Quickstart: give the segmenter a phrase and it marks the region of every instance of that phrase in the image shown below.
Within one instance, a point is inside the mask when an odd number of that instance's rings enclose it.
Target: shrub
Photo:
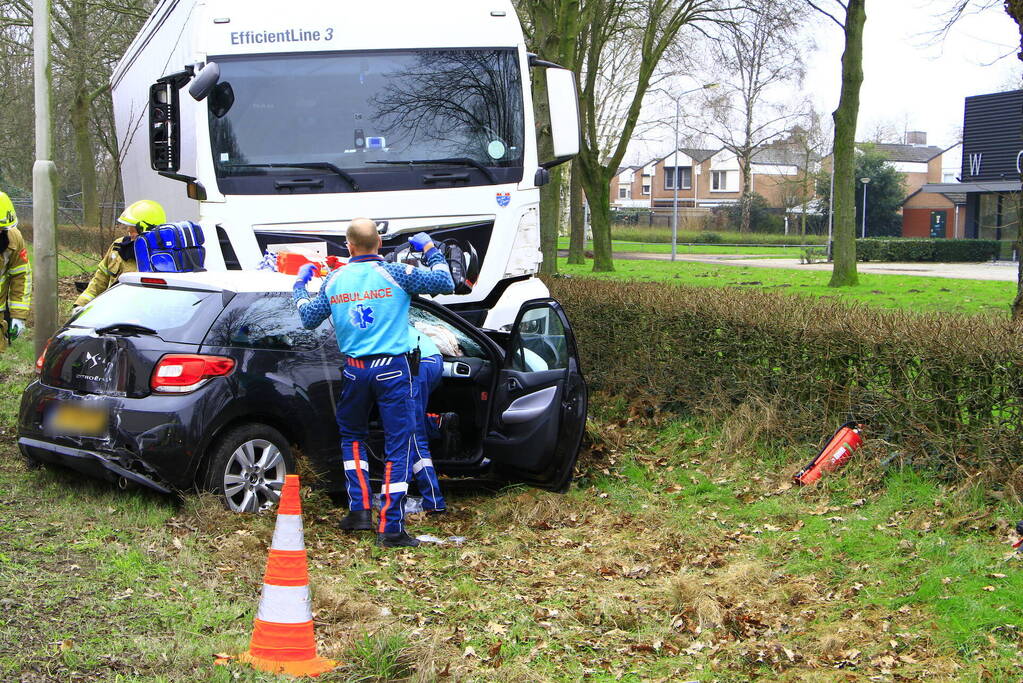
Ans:
[[[863,261],[910,262],[977,262],[988,261],[997,256],[999,252],[999,242],[992,240],[956,239],[874,238],[856,239],[857,259]]]
[[[758,194],[754,193],[749,196],[750,208],[750,231],[757,233],[782,233],[784,229],[784,218],[771,208],[765,198]],[[737,202],[715,206],[707,220],[707,226],[714,230],[729,230],[738,231],[741,226],[741,203]]]
[[[579,278],[551,280],[551,290],[569,313],[581,351],[583,368],[592,389],[655,401],[666,410],[723,415],[749,405],[774,405],[792,438],[817,440],[851,417],[868,422],[868,435],[897,444],[912,461],[953,474],[961,468],[1018,461],[1023,417],[1023,346],[1019,342],[1020,330],[1007,319],[950,315],[917,315],[902,311],[884,311],[839,303],[752,290],[700,288]]]

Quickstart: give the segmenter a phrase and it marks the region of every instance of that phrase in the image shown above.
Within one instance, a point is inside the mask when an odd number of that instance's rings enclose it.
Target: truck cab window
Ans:
[[[213,160],[221,188],[226,194],[275,194],[281,191],[330,192],[419,189],[435,186],[437,173],[461,174],[460,186],[521,181],[524,146],[523,80],[515,50],[495,49],[424,50],[232,57],[219,57],[222,91],[231,93],[229,107],[220,95],[211,99],[209,118]],[[330,165],[323,167],[288,167],[288,163]],[[356,187],[343,176],[354,177]]]

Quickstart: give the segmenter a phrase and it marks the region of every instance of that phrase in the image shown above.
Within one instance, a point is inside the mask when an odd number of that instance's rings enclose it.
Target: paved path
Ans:
[[[984,263],[889,263],[859,262],[857,266],[858,272],[925,276],[958,279],[968,279],[1015,282],[1017,278],[1018,264],[1012,262]],[[798,259],[788,258],[768,258],[730,254],[725,255],[705,254],[678,254],[676,260],[731,266],[804,270],[830,271],[832,266],[828,263],[800,264]],[[614,258],[624,260],[649,260],[670,261],[670,254],[630,252],[616,252]]]

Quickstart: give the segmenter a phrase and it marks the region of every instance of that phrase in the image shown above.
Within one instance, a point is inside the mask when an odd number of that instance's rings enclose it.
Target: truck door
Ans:
[[[489,433],[485,440],[485,454],[494,461],[497,472],[505,477],[550,490],[565,490],[570,483],[585,425],[587,408],[587,389],[580,368],[575,340],[567,317],[557,300],[547,298],[528,301],[520,309],[508,343],[493,398]]]

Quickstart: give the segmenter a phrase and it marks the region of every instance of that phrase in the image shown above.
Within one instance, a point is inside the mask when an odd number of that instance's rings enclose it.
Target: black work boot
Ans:
[[[414,547],[419,546],[420,542],[406,533],[404,530],[399,532],[378,533],[377,538],[377,545],[381,547]]]
[[[339,526],[342,531],[364,531],[374,529],[371,510],[362,510],[360,511],[351,511],[340,521]]]

